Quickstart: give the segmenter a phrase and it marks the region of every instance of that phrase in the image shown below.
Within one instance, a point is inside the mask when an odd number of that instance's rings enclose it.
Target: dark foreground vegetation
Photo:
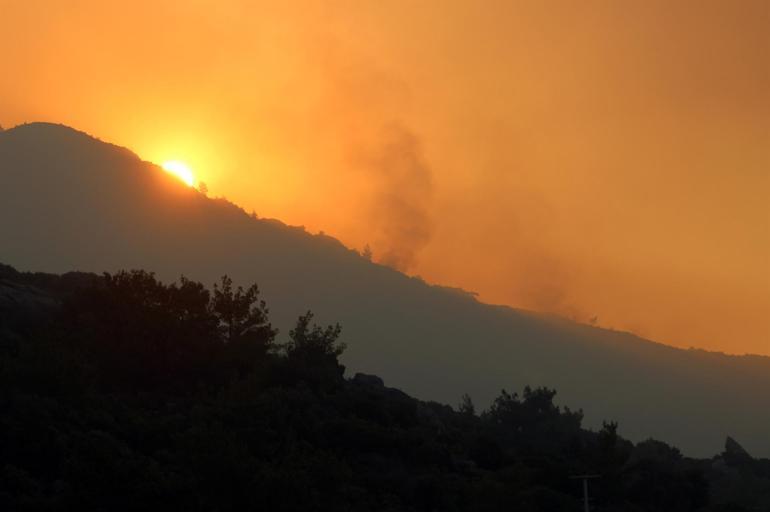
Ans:
[[[255,287],[237,288],[225,277],[210,292],[202,284],[183,279],[169,286],[157,281],[151,273],[136,271],[101,276],[73,273],[60,276],[22,273],[0,265],[0,510],[206,510],[559,511],[582,510],[582,485],[573,475],[598,474],[591,482],[592,510],[653,511],[770,511],[770,460],[755,460],[730,438],[723,454],[708,460],[689,459],[661,441],[648,440],[635,445],[618,436],[615,422],[595,433],[581,428],[582,413],[554,405],[555,390],[526,388],[521,394],[502,392],[488,410],[477,414],[469,397],[462,398],[458,407],[422,402],[384,385],[378,377],[361,374],[346,378],[338,357],[344,349],[339,326],[317,327],[310,312],[301,316],[282,344],[269,322],[268,312]]]

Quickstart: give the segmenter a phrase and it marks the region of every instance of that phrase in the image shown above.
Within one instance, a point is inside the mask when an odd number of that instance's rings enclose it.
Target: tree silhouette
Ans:
[[[106,273],[97,285],[89,287],[68,302],[70,328],[79,334],[71,340],[105,361],[102,378],[113,384],[130,383],[139,386],[153,387],[171,384],[191,373],[196,373],[209,364],[216,342],[216,320],[209,311],[209,292],[200,284],[182,278],[179,284],[165,285],[157,280],[153,273],[134,269],[113,274]]]
[[[344,366],[339,364],[338,357],[344,352],[346,345],[338,340],[341,333],[341,326],[337,324],[328,326],[324,328],[315,324],[311,325],[314,314],[309,311],[299,317],[295,327],[289,334],[290,339],[284,346],[285,351],[289,365],[299,372],[308,383],[314,386],[319,386],[336,383],[341,379],[344,372]]]
[[[290,331],[290,341],[286,346],[286,353],[290,359],[303,359],[316,362],[336,360],[344,351],[347,345],[337,341],[341,333],[341,326],[337,324],[323,328],[315,324],[311,328],[310,323],[315,315],[309,310],[305,315],[299,317],[295,328]]]
[[[219,335],[225,346],[224,356],[227,361],[225,366],[233,369],[241,375],[252,373],[255,367],[263,363],[268,353],[275,348],[274,341],[277,332],[268,321],[268,310],[264,301],[259,299],[259,291],[256,284],[244,289],[240,286],[233,288],[232,279],[225,275],[221,278],[221,282],[213,286],[213,293],[210,303],[210,309],[216,319]]]
[[[244,338],[257,338],[262,339],[269,337],[271,342],[275,333],[268,321],[268,310],[264,301],[259,299],[259,290],[256,284],[252,285],[245,290],[240,286],[234,289],[232,279],[225,275],[219,284],[214,284],[214,289],[211,301],[211,308],[219,322],[219,331],[224,341],[228,343],[233,343]]]
[[[369,261],[372,261],[373,255],[371,248],[369,244],[366,244],[361,254],[361,256],[365,259]]]
[[[471,415],[475,415],[475,407],[472,400],[470,396],[467,393],[462,395],[460,403],[458,407],[458,411],[463,414]]]

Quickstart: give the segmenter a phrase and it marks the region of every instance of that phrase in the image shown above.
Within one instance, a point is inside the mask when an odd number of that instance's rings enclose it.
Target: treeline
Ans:
[[[302,315],[285,338],[269,323],[269,312],[256,287],[236,287],[226,276],[211,289],[185,278],[166,285],[144,270],[97,276],[89,274],[20,274],[8,266],[0,269],[0,510],[214,510],[489,511],[580,511],[583,485],[570,476],[589,473],[602,475],[590,483],[593,511],[770,510],[770,461],[753,459],[736,444],[714,460],[691,460],[663,442],[649,440],[635,445],[619,437],[615,422],[594,433],[581,427],[582,413],[554,405],[555,390],[525,388],[521,394],[502,392],[489,409],[478,414],[469,396],[456,407],[419,401],[384,385],[378,377],[360,374],[347,379],[339,358],[344,349],[340,325],[317,326],[310,311]]]

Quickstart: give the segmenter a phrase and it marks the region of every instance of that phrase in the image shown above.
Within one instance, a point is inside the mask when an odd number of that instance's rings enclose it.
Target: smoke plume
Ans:
[[[415,263],[418,252],[427,245],[431,238],[433,226],[430,210],[433,187],[432,172],[424,158],[419,140],[412,131],[400,124],[392,124],[383,128],[381,143],[365,157],[363,163],[373,182],[374,188],[369,209],[370,223],[375,232],[374,242],[376,259],[381,263],[403,271],[409,270]]]

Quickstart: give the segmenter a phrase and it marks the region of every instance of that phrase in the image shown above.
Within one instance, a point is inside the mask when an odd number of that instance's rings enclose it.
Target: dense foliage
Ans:
[[[239,288],[226,276],[211,291],[187,278],[166,286],[144,270],[102,276],[23,274],[2,266],[0,276],[0,510],[9,510],[267,510],[564,511],[581,509],[582,483],[569,477],[588,473],[602,475],[591,482],[592,510],[664,511],[713,510],[770,510],[770,461],[753,459],[730,439],[725,453],[709,461],[690,460],[663,442],[650,440],[634,445],[618,436],[615,422],[594,433],[581,428],[582,413],[554,405],[554,390],[525,388],[521,395],[503,391],[487,411],[477,414],[470,397],[463,396],[459,407],[422,402],[384,385],[378,377],[360,374],[347,379],[338,358],[343,351],[340,326],[315,326],[311,312],[299,317],[286,342],[280,344],[257,287]]]

